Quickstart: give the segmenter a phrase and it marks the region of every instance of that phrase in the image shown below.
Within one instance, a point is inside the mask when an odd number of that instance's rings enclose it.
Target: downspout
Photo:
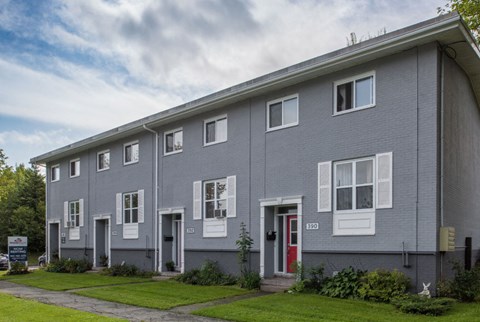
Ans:
[[[440,85],[440,147],[440,182],[439,180],[440,188],[440,199],[439,203],[440,207],[440,226],[444,226],[444,71],[444,51],[442,48],[440,58]],[[443,267],[444,253],[440,251],[440,277],[443,278]]]
[[[155,186],[154,207],[154,227],[155,225],[154,232],[154,270],[157,271],[158,269],[157,264],[158,266],[158,213],[157,215],[158,207],[158,152],[159,134],[155,131],[149,128],[144,124],[143,127],[146,130],[154,134],[155,136],[155,178],[154,182]]]

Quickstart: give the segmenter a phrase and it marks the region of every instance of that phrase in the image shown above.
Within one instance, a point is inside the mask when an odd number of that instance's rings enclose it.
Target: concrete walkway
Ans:
[[[127,319],[130,321],[182,321],[222,321],[217,319],[195,316],[188,314],[192,311],[201,307],[222,304],[249,297],[259,296],[257,293],[245,295],[227,299],[214,301],[208,303],[191,305],[166,311],[151,309],[105,301],[81,296],[67,292],[45,290],[13,283],[6,281],[0,281],[0,292],[12,295],[17,297],[34,300],[42,303],[66,307],[105,316]]]

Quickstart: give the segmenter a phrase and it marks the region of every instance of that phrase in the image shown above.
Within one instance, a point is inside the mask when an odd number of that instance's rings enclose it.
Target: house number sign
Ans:
[[[319,228],[319,223],[307,223],[306,226],[306,230],[318,230]]]
[[[194,228],[187,228],[186,230],[187,234],[193,234],[195,232]]]

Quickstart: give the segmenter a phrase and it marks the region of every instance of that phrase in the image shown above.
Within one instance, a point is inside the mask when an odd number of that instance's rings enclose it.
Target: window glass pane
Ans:
[[[70,162],[70,174],[71,176],[75,176],[76,173],[75,170],[76,169],[75,162]]]
[[[227,120],[228,119],[224,118],[216,121],[216,141],[220,141],[219,142],[228,140],[227,139]]]
[[[225,199],[227,198],[226,191],[226,182],[217,182],[217,199]]]
[[[367,161],[362,161],[356,162],[356,184],[365,184],[372,183],[373,181],[373,161],[371,160],[365,160]]]
[[[129,144],[128,146],[125,146],[125,160],[123,160],[127,163],[132,161],[132,148]]]
[[[125,195],[124,196],[124,207],[125,209],[130,208],[130,196],[131,195],[127,194]]]
[[[79,214],[80,210],[79,212],[79,202],[75,202],[74,205],[75,203],[75,214]]]
[[[74,214],[75,212],[75,203],[71,202],[70,205],[70,214]]]
[[[103,169],[105,168],[104,161],[104,154],[102,153],[103,154],[98,154],[98,161],[97,159],[98,165],[98,169]]]
[[[373,208],[373,186],[363,186],[361,187],[357,187],[356,190],[356,209],[364,209]]]
[[[129,223],[131,222],[130,219],[130,210],[124,210],[124,221],[125,223]]]
[[[173,133],[166,135],[166,152],[172,152],[174,150]]]
[[[226,200],[220,200],[218,201],[217,202],[217,208],[215,209],[226,209],[227,207]]]
[[[338,188],[336,193],[337,210],[347,210],[352,209],[352,188]]]
[[[285,125],[295,123],[297,123],[298,119],[298,102],[297,98],[295,98],[284,101],[284,111],[283,109],[284,115],[284,120],[283,124]]]
[[[215,198],[215,184],[214,182],[210,182],[205,184],[205,200],[211,200]]]
[[[174,145],[173,149],[176,151],[178,150],[182,150],[183,146],[183,131],[178,131],[180,132],[176,132],[174,136]]]
[[[373,77],[371,76],[366,78],[362,79],[356,81],[355,88],[355,97],[356,107],[366,106],[372,104],[373,102],[372,91],[373,81]]]
[[[205,203],[205,217],[208,218],[214,218],[214,213],[215,205],[213,201],[210,201]]]
[[[291,230],[292,232],[296,232],[297,230],[297,220],[291,220]]]
[[[269,127],[271,128],[279,126],[283,125],[282,124],[282,103],[281,102],[277,103],[276,103],[269,106]]]
[[[352,88],[353,84],[354,83],[350,82],[345,84],[339,85],[337,87],[337,112],[348,110],[352,108]]]
[[[294,214],[297,213],[297,207],[295,206],[286,206],[282,207],[278,207],[277,212],[277,214],[285,214],[290,213]]]
[[[75,226],[78,226],[76,227],[80,226],[79,223],[79,215],[76,215],[75,218]]]
[[[206,143],[215,142],[215,121],[211,121],[213,122],[206,123],[206,130],[205,128],[206,134]]]
[[[296,233],[291,233],[290,245],[297,245],[297,233],[295,232]]]
[[[105,152],[103,155],[103,156],[104,167],[102,168],[109,168],[110,160],[110,154],[109,152]]]
[[[134,208],[137,208],[138,206],[138,193],[133,193],[132,196],[132,206],[130,207]]]
[[[132,147],[132,161],[138,161],[139,159],[139,145],[137,144],[133,144]]]
[[[352,184],[352,163],[343,163],[345,164],[340,164],[336,165],[336,185],[337,187],[344,186],[348,186]]]
[[[138,221],[138,209],[132,209],[131,214],[132,212],[132,217],[131,222],[133,223],[137,223]]]

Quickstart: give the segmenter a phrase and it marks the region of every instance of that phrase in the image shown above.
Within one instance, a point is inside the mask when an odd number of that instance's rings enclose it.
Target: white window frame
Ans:
[[[296,126],[299,124],[299,96],[298,94],[295,94],[287,96],[278,99],[267,102],[266,111],[267,109],[267,116],[266,120],[267,132],[286,128]],[[295,98],[297,103],[296,114],[296,122],[285,124],[284,121],[284,102]],[[279,103],[280,101],[282,104],[282,125],[277,126],[273,127],[270,126],[270,107],[271,105]]]
[[[69,217],[69,221],[73,221],[74,222],[74,226],[75,228],[80,227],[80,200],[73,200],[75,201],[70,201],[68,204],[69,208],[68,211]],[[72,214],[72,204],[76,204],[76,206],[73,206],[79,211],[75,213],[74,211]],[[78,225],[77,223],[78,220]]]
[[[122,194],[122,220],[124,224],[138,224],[139,222],[139,201],[140,203],[138,191],[134,191],[132,192],[127,192]],[[125,200],[126,196],[130,196],[130,207],[126,208],[125,205]],[[130,222],[126,223],[125,217],[126,211],[130,211]],[[137,211],[137,221],[133,221],[132,211],[136,209]],[[137,206],[133,208],[132,200],[133,202],[133,195],[136,195],[137,199]]]
[[[183,128],[181,127],[176,129],[164,132],[164,141],[163,139],[164,147],[164,155],[170,155],[179,153],[183,152]],[[175,147],[173,151],[167,152],[167,136],[172,134],[173,136],[173,143],[175,143],[175,135],[180,132],[182,132],[182,147],[177,150],[175,150]]]
[[[77,159],[70,160],[69,165],[69,172],[70,178],[80,177],[80,158],[75,158]],[[75,174],[72,175],[72,163],[76,164],[75,165]],[[77,165],[78,162],[78,167]]]
[[[97,165],[97,172],[105,171],[106,170],[110,169],[110,150],[105,150],[97,152],[97,161],[96,159]],[[105,168],[100,168],[100,164],[99,159],[100,155],[104,155],[107,154],[108,152],[109,157],[109,161],[108,166],[104,167]]]
[[[50,167],[50,170],[51,182],[56,182],[60,180],[60,164],[55,164]],[[55,179],[53,173],[55,172],[57,173],[57,177]]]
[[[206,205],[207,201],[210,202],[214,201],[214,210],[218,209],[217,208],[217,202],[220,201],[224,200],[226,206],[225,210],[226,212],[228,208],[227,201],[228,197],[228,193],[227,178],[221,178],[212,180],[205,181],[203,182],[202,201],[203,215],[203,219],[207,221],[218,220],[220,219],[215,217],[211,218],[207,218]],[[214,198],[215,199],[212,199],[206,200],[206,185],[210,183],[215,183]],[[226,191],[225,192],[225,198],[220,199],[217,195],[217,183],[224,183]]]
[[[140,149],[139,148],[139,141],[138,140],[134,141],[128,142],[123,145],[123,164],[126,165],[134,164],[139,162]],[[137,159],[133,159],[133,155],[134,155],[132,152],[132,160],[127,162],[126,159],[126,147],[130,146],[134,146],[132,145],[137,145],[138,151]]]
[[[333,93],[334,102],[333,105],[333,114],[334,116],[352,112],[369,108],[376,106],[376,75],[375,71],[372,71],[361,74],[355,76],[340,80],[334,82]],[[355,85],[356,81],[367,78],[372,76],[372,86],[371,91],[372,99],[372,103],[362,106],[356,106],[355,97]],[[352,99],[352,108],[344,111],[337,111],[337,87],[351,82],[353,82]]]
[[[221,115],[204,120],[203,131],[203,140],[204,146],[208,146],[220,143],[225,142],[228,140],[228,119],[227,114],[222,114],[224,115]],[[214,121],[215,123],[215,141],[209,142],[207,144],[207,124],[212,122]],[[217,121],[224,119],[225,119],[225,139],[221,140],[218,139],[217,134]]]
[[[371,213],[375,211],[376,207],[376,191],[375,160],[375,156],[371,156],[373,157],[368,157],[335,162],[334,161],[333,168],[333,189],[334,213],[339,214],[366,213]],[[337,166],[343,164],[348,164],[352,164],[352,184],[347,187],[352,187],[352,209],[344,210],[337,210],[337,189],[346,187],[348,186],[337,187],[336,183],[337,171]],[[360,162],[363,161],[372,161],[372,184],[356,184],[356,163]],[[356,187],[369,186],[372,185],[372,208],[356,209]]]

